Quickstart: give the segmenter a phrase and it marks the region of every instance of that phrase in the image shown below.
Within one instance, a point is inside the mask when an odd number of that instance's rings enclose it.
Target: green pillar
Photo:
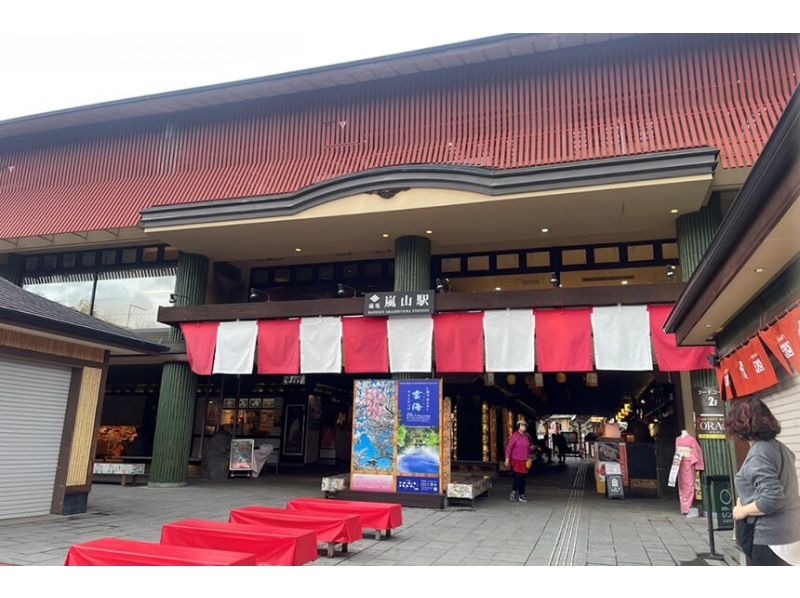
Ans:
[[[157,487],[176,487],[186,485],[195,405],[196,401],[197,378],[186,363],[168,363],[163,366],[157,416],[153,454],[149,485]],[[180,253],[178,261],[175,291],[176,306],[196,305],[205,303],[208,268],[208,259],[204,256]],[[178,327],[171,330],[171,340],[179,343],[183,340]]]
[[[18,286],[22,286],[23,262],[23,256],[14,254],[8,254],[4,260],[0,262],[0,278],[3,278]]]
[[[413,236],[407,236],[396,239],[395,246],[394,286],[394,292],[431,290],[431,244],[429,238]],[[429,378],[430,374],[416,373],[397,373],[392,376],[396,379],[424,379]]]
[[[713,194],[708,205],[697,212],[681,216],[676,220],[677,236],[682,279],[685,282],[689,280],[701,261],[712,241],[722,221],[723,217],[718,194]],[[698,439],[704,453],[705,471],[711,475],[729,475],[731,468],[727,441],[719,439]],[[692,399],[692,404],[696,405],[699,391],[705,388],[717,388],[716,376],[712,370],[703,370],[690,372]]]
[[[412,236],[399,237],[395,243],[395,255],[394,288],[395,292],[427,290],[431,289],[431,244],[428,238]]]

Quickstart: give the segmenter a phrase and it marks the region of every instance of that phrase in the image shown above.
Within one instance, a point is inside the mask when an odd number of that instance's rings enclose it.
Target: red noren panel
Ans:
[[[722,168],[752,166],[799,82],[800,45],[795,35],[643,36],[584,48],[559,51],[288,96],[63,131],[0,142],[0,239],[136,226],[140,210],[151,206],[292,193],[320,182],[371,168],[407,164],[456,164],[500,168],[518,168],[706,146],[719,147]]]

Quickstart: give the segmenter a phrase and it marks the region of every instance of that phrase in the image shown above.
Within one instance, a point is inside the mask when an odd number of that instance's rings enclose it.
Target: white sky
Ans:
[[[15,0],[0,3],[0,120],[106,101],[279,73],[423,48],[514,31],[640,31],[725,30],[712,8],[702,6],[695,0],[663,0],[659,3],[574,0],[393,0],[328,0],[324,2],[281,0],[193,0],[104,0]],[[751,14],[729,30],[769,30],[770,23],[754,21]],[[770,0],[759,0],[760,15],[780,14],[769,9]],[[729,17],[738,13],[728,1]]]

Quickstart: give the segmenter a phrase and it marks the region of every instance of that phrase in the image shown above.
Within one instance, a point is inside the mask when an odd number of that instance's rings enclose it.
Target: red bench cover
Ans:
[[[300,565],[317,559],[317,547],[315,533],[304,530],[295,530],[262,525],[258,526],[201,520],[186,520],[163,525],[160,543],[213,549],[254,553],[257,565]]]
[[[359,515],[361,519],[362,530],[389,530],[402,526],[402,508],[400,504],[390,503],[377,503],[309,498],[291,500],[287,505],[287,509],[300,512],[306,514],[310,513],[322,515]]]
[[[320,515],[303,513],[275,508],[251,506],[231,511],[229,521],[233,523],[256,525],[268,525],[293,529],[300,529],[316,533],[318,543],[351,543],[363,538],[360,517],[356,515]]]
[[[111,538],[105,538],[71,546],[65,561],[65,566],[231,566],[256,565],[254,554],[168,545]]]

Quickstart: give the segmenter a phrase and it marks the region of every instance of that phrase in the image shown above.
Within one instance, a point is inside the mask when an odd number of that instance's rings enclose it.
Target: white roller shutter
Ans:
[[[800,480],[800,381],[795,377],[793,385],[783,390],[766,397],[762,397],[763,400],[781,424],[782,432],[777,438],[793,451],[796,457],[795,463],[798,470],[798,476]]]
[[[0,357],[0,519],[48,514],[50,513],[72,370],[68,368],[44,366]]]

